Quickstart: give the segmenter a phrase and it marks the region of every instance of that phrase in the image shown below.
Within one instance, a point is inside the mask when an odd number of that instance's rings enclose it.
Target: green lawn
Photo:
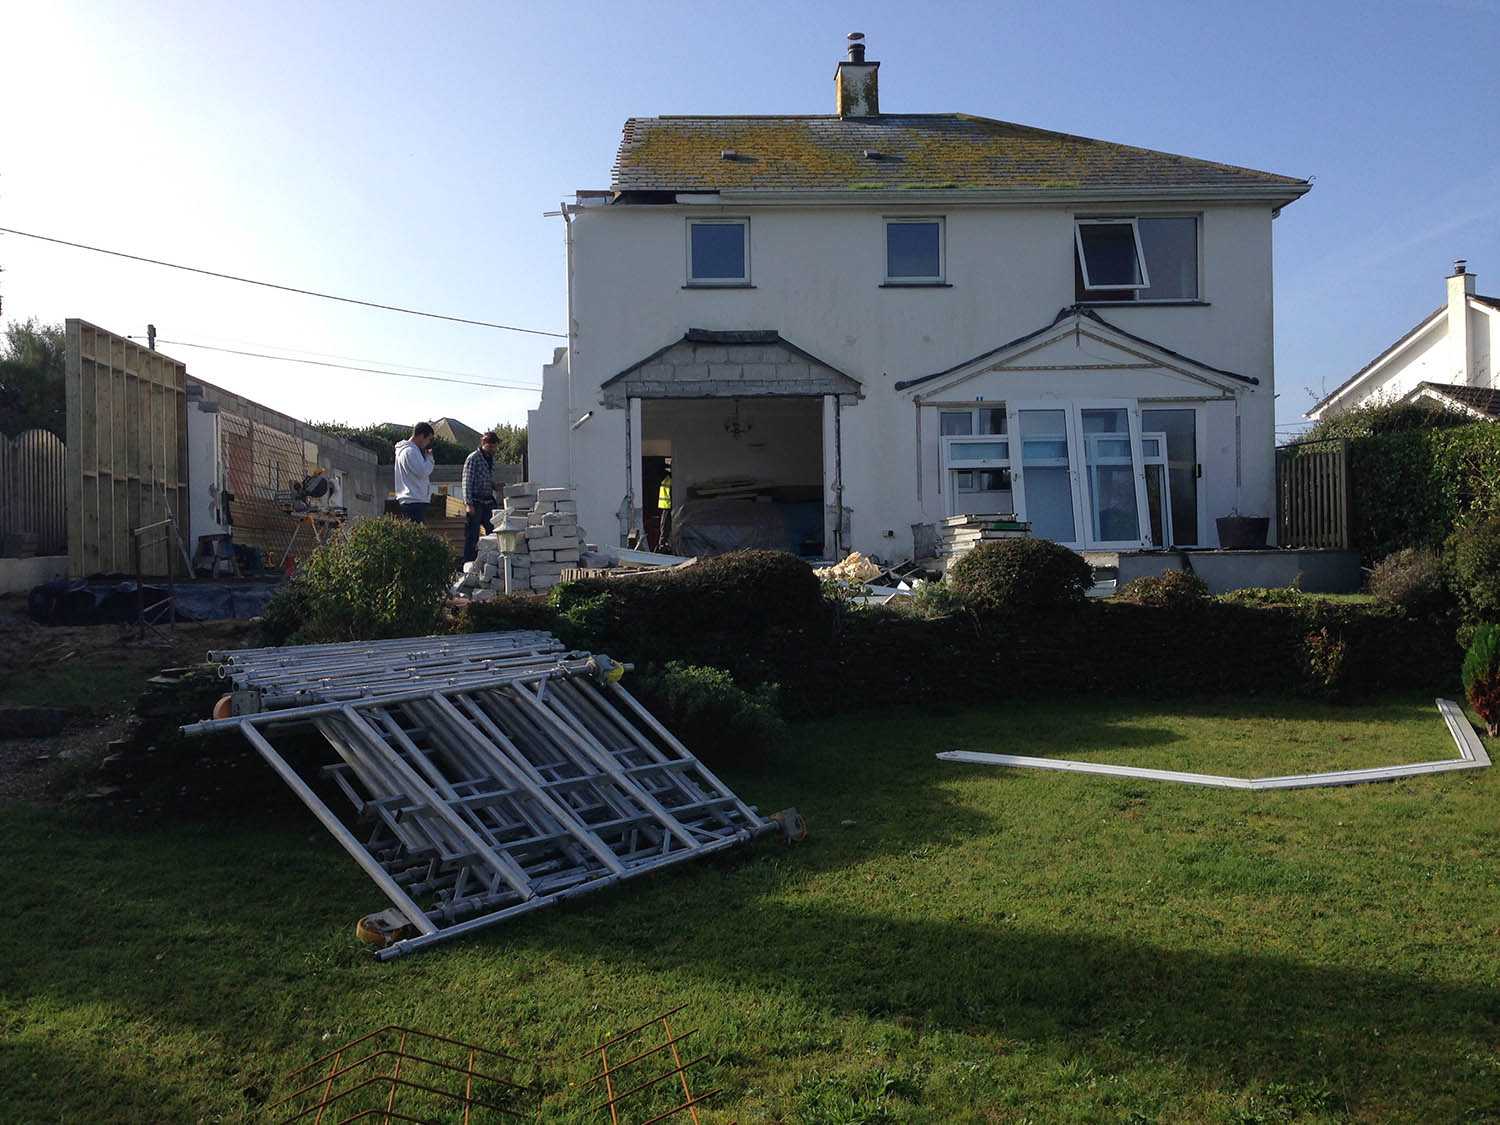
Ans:
[[[373,886],[300,808],[192,822],[105,824],[86,812],[0,807],[0,858],[10,891],[10,941],[0,972],[0,1117],[7,1121],[197,1121],[256,1117],[285,1072],[390,1021],[533,1057],[544,1121],[607,1121],[570,1082],[582,1072],[557,1061],[682,1001],[708,1063],[694,1085],[723,1087],[705,1122],[1451,1122],[1500,1120],[1500,861],[1500,776],[1478,770],[1354,788],[1256,793],[941,763],[932,753],[951,748],[1063,756],[1260,775],[1453,755],[1452,742],[1428,699],[1367,708],[1224,700],[1207,705],[1082,703],[842,717],[794,727],[794,742],[766,768],[722,773],[763,811],[796,804],[811,824],[805,844],[762,843],[385,965],[372,961],[351,937],[355,918],[383,905]]]

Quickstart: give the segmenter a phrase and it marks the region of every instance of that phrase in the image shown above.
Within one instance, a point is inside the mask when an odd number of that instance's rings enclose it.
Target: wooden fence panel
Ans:
[[[0,434],[0,536],[19,533],[37,535],[36,551],[40,555],[65,554],[67,547],[65,483],[66,457],[64,443],[52,433],[33,428],[9,439]]]
[[[1353,547],[1349,482],[1349,441],[1341,438],[1314,442],[1296,443],[1278,448],[1276,456],[1278,517],[1278,543],[1284,547],[1303,549],[1331,548],[1348,549]]]
[[[80,320],[67,320],[67,454],[69,574],[74,576],[133,571],[133,529],[163,519],[169,508],[185,532],[187,470],[185,402],[186,370],[184,364]],[[142,572],[155,576],[182,565],[175,544],[159,539],[143,550]]]

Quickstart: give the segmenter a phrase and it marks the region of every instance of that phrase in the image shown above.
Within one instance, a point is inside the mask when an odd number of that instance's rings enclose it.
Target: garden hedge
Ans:
[[[843,611],[820,595],[816,580],[800,561],[761,552],[722,557],[685,571],[568,584],[549,610],[554,616],[593,601],[591,646],[648,670],[675,661],[724,668],[745,689],[776,683],[783,709],[792,716],[907,704],[961,703],[1078,695],[1164,698],[1205,694],[1369,696],[1392,692],[1455,693],[1462,656],[1449,623],[1417,618],[1385,605],[1336,603],[1310,598],[1288,605],[1237,604],[1215,599],[1164,608],[1097,600],[1061,610],[1003,619],[963,612],[936,620],[885,607]],[[471,605],[465,621],[469,629],[545,627],[534,600],[524,618],[510,600]]]
[[[1440,548],[1450,533],[1467,520],[1500,513],[1500,425],[1482,422],[1464,426],[1378,434],[1352,440],[1350,450],[1350,480],[1355,538],[1366,566],[1405,547]]]

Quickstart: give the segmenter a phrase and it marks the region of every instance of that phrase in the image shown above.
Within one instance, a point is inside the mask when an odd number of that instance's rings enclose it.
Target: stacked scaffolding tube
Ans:
[[[238,729],[386,894],[399,914],[381,958],[393,957],[552,903],[776,831],[779,825],[749,808],[617,682],[623,668],[601,655],[568,651],[547,632],[519,632],[211,653],[232,686],[237,715],[182,727],[188,735]],[[267,731],[290,724],[311,724],[341,759],[325,771],[354,809],[361,832],[351,831],[272,745]]]

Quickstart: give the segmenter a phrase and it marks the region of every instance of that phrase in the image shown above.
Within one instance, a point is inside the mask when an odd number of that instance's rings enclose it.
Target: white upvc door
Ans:
[[[1053,401],[1009,403],[1008,428],[1012,438],[1012,481],[1018,517],[1030,523],[1032,534],[1078,549],[1114,550],[1139,548],[1151,540],[1143,463],[1139,408],[1135,400]]]

